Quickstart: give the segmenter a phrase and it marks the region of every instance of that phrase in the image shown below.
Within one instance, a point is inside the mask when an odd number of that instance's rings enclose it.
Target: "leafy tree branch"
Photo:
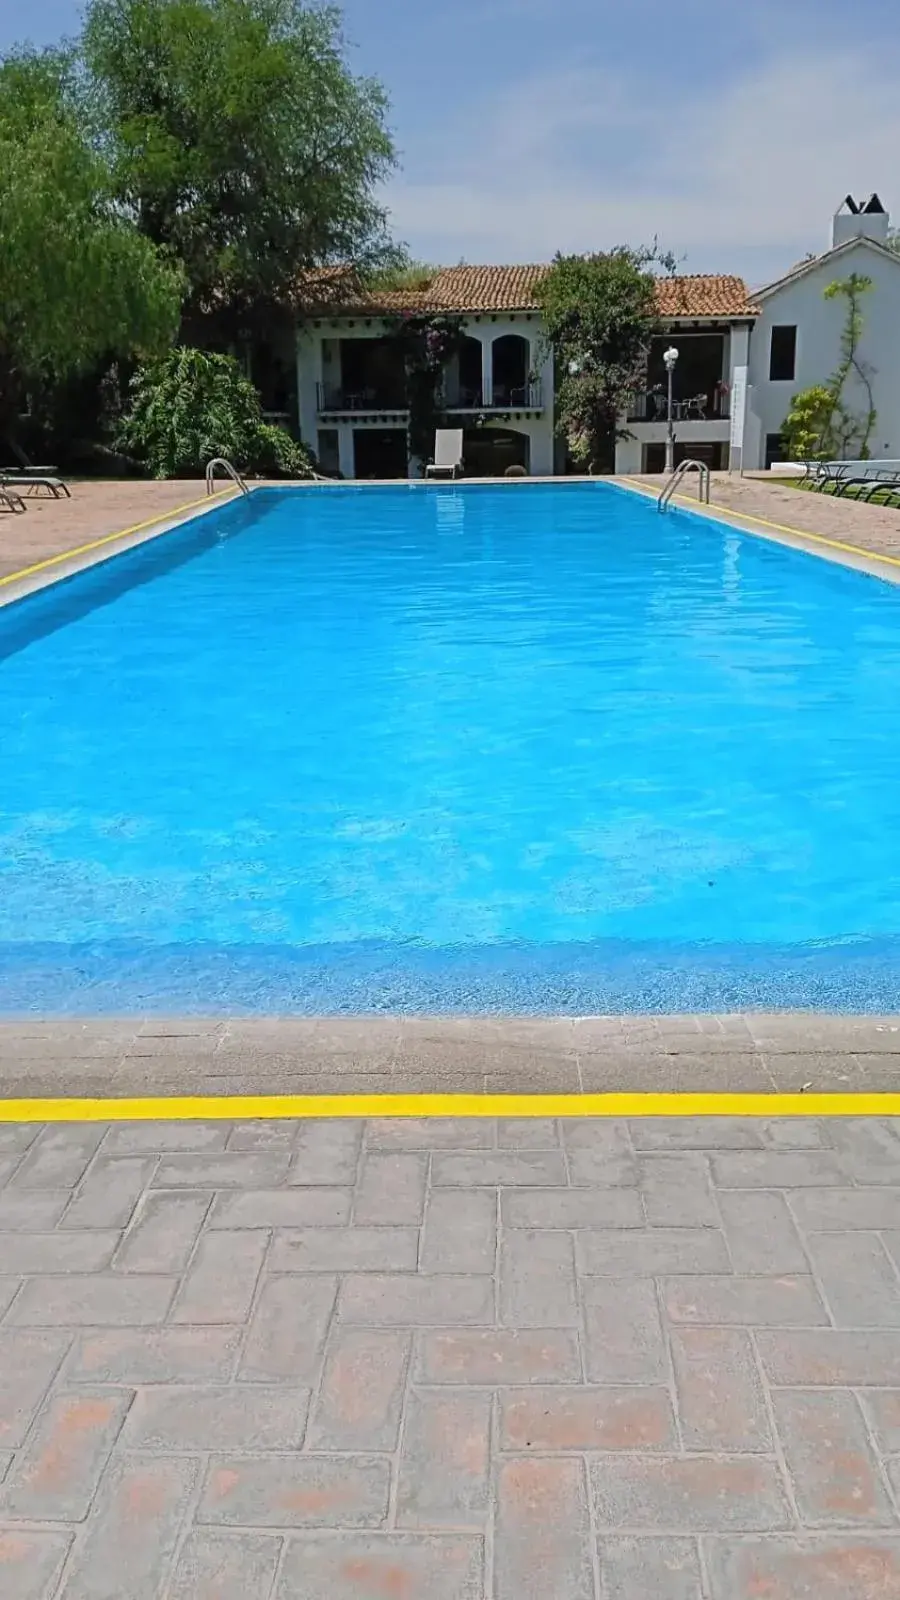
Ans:
[[[632,392],[643,383],[651,338],[657,326],[654,266],[673,272],[674,259],[660,254],[656,246],[637,250],[622,246],[603,254],[557,257],[537,288],[548,344],[553,353],[556,367],[557,426],[575,459],[594,472],[610,462],[616,440],[629,435],[622,423]]]

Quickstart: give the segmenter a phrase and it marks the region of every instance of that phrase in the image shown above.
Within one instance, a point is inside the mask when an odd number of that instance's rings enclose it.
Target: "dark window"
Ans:
[[[793,325],[779,325],[771,327],[770,368],[769,376],[771,381],[792,381],[795,376],[796,344],[797,328]]]
[[[784,442],[781,433],[766,434],[765,447],[765,466],[767,470],[777,461],[781,462],[786,459]]]
[[[407,434],[405,429],[374,429],[356,428],[353,432],[355,473],[356,479],[387,479],[406,478],[408,474],[408,455]]]
[[[317,450],[319,466],[324,474],[335,475],[339,470],[339,438],[337,429],[319,429],[318,434],[318,443]]]
[[[729,446],[723,442],[702,442],[680,443],[676,440],[674,448],[674,463],[677,467],[684,459],[700,460],[712,471],[719,471],[727,469],[729,462]],[[664,443],[645,444],[642,471],[647,474],[664,473],[666,448]]]

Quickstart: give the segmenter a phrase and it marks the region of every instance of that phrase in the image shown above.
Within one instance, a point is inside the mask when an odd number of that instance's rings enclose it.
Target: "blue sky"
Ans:
[[[676,0],[386,0],[344,0],[345,26],[356,70],[376,73],[388,88],[403,166],[387,188],[397,231],[418,258],[434,262],[544,260],[557,249],[582,250],[658,238],[692,271],[738,271],[760,284],[828,241],[829,216],[847,191],[866,195],[875,187],[900,221],[900,8],[894,0],[801,0]],[[28,33],[40,44],[76,27],[79,8],[69,0],[28,0]],[[8,5],[0,18],[0,48],[23,34],[23,10]]]

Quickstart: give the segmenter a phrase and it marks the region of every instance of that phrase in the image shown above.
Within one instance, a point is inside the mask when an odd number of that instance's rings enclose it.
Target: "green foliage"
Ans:
[[[831,387],[824,385],[810,387],[794,396],[781,430],[786,446],[789,460],[817,460],[834,459],[829,430],[834,407],[834,399]]]
[[[25,52],[0,62],[0,406],[6,423],[32,385],[64,380],[114,356],[152,355],[169,345],[177,328],[183,285],[180,272],[148,239],[141,237],[114,202],[107,166],[85,136],[73,98],[70,61],[59,53],[32,54]]]
[[[436,315],[410,315],[398,319],[392,324],[393,336],[401,348],[405,365],[407,401],[409,412],[407,431],[409,454],[424,462],[430,459],[434,446],[435,429],[441,424],[443,415],[440,400],[445,364],[460,347],[464,334],[458,318]]]
[[[432,265],[416,261],[406,261],[402,260],[376,270],[369,278],[369,286],[381,290],[406,290],[419,292],[428,288],[435,276],[438,269]]]
[[[119,447],[143,461],[156,477],[194,476],[202,472],[211,458],[224,455],[240,470],[268,476],[309,476],[313,465],[310,453],[283,429],[264,422],[257,391],[245,377],[235,358],[178,346],[162,360],[140,367],[131,384],[131,405],[122,425]]]
[[[382,88],[371,79],[355,77],[349,70],[337,11],[296,0],[88,0],[82,50],[97,128],[110,157],[118,197],[147,238],[170,249],[184,265],[190,285],[190,312],[196,316],[231,311],[246,316],[268,303],[283,301],[304,266],[350,261],[365,269],[392,257],[384,210],[375,197],[376,187],[395,163]]]
[[[671,259],[660,257],[656,248],[637,250],[622,246],[602,255],[558,256],[538,286],[538,298],[542,307],[547,342],[553,351],[557,368],[557,428],[567,439],[573,457],[594,472],[607,460],[617,438],[628,436],[620,424],[632,391],[643,382],[650,340],[656,326],[654,263],[672,269]]]
[[[848,278],[832,282],[824,290],[825,300],[845,300],[847,309],[840,340],[840,359],[836,370],[824,385],[815,386],[794,396],[782,429],[791,460],[867,459],[869,455],[869,444],[877,419],[872,386],[872,369],[859,358],[859,350],[864,324],[860,303],[863,295],[872,289],[872,278],[853,272]],[[863,391],[863,410],[855,411],[846,394],[851,380]]]

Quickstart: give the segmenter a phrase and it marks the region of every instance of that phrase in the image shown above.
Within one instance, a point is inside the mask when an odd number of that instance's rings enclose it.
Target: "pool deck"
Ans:
[[[69,499],[27,494],[25,514],[0,510],[0,604],[97,562],[117,550],[156,536],[187,515],[195,515],[207,505],[203,483],[197,480],[138,481],[132,480],[72,481]],[[233,495],[233,489],[218,485],[215,501]]]
[[[768,479],[764,473],[742,477],[723,472],[711,475],[710,513],[720,514],[748,531],[858,569],[872,571],[892,582],[900,582],[900,510],[879,506],[869,506],[807,491]],[[642,475],[616,480],[657,497],[663,481],[659,476]],[[688,479],[685,493],[676,496],[676,503],[688,509],[706,509],[698,506],[696,477]]]
[[[0,1021],[0,1592],[5,1600],[763,1600],[900,1600],[900,1117],[856,1114],[867,1094],[900,1095],[900,1018],[753,1013],[720,1017],[228,1019],[142,1017]],[[119,547],[70,552],[197,499],[198,484],[76,485],[74,502],[30,502],[28,516],[0,521],[0,577],[49,561],[32,579],[0,587],[2,600]],[[900,516],[730,479],[713,483],[715,502],[900,559]],[[744,1111],[724,1116],[640,1115],[643,1095],[739,1095]],[[477,1095],[473,1115],[384,1115],[394,1096]],[[533,1094],[567,1096],[559,1115],[535,1115]],[[312,1115],[311,1095],[332,1095],[329,1116]],[[633,1110],[592,1098],[627,1094]],[[166,520],[121,542],[155,536]],[[251,1115],[235,1096],[260,1096]]]
[[[14,1600],[899,1600],[900,1578],[900,1127],[890,1119],[375,1119],[0,1124],[0,1592]]]

